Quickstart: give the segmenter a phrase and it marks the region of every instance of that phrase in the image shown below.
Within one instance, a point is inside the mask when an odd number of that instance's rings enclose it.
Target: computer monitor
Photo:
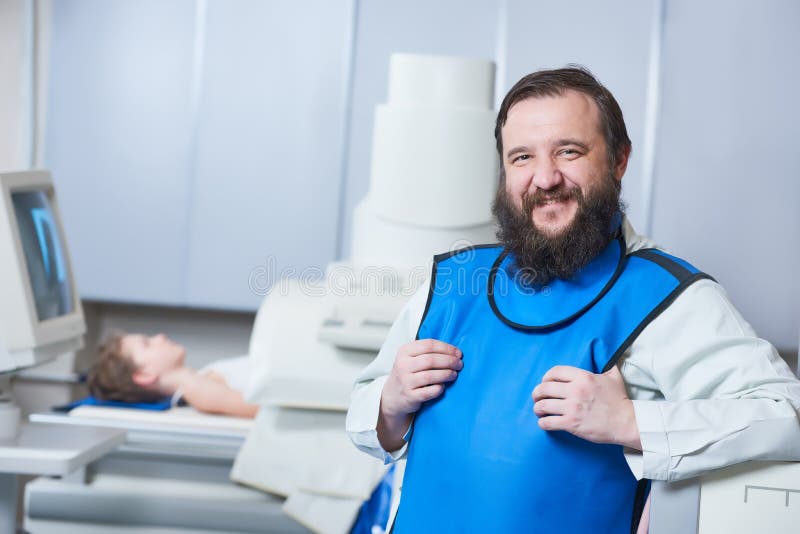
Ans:
[[[38,364],[82,347],[86,328],[80,300],[74,278],[51,175],[46,171],[25,171],[0,174],[0,374]]]

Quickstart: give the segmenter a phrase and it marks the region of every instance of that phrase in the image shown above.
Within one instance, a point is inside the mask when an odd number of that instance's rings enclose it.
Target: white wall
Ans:
[[[718,279],[746,318],[761,335],[781,348],[797,347],[800,318],[800,154],[797,148],[800,128],[800,3],[790,0],[749,0],[745,2],[668,0],[664,40],[662,96],[656,166],[652,237]]]
[[[274,261],[276,270],[323,266],[335,258],[340,194],[353,13],[353,0],[307,0],[287,2],[204,0],[146,0],[132,1],[74,0],[54,3],[46,159],[59,192],[62,214],[83,296],[94,300],[255,311],[262,295],[253,290],[252,277]]]
[[[24,0],[0,0],[0,170],[18,170],[30,168],[31,146],[30,134],[31,84],[31,68],[30,55],[32,50],[30,8],[31,3]]]

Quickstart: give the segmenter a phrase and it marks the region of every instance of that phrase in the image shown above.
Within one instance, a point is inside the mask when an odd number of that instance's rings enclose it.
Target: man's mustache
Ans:
[[[548,202],[556,201],[557,202],[564,202],[570,200],[576,200],[581,201],[582,197],[580,189],[576,187],[571,187],[561,186],[557,189],[551,190],[544,190],[538,189],[532,193],[525,193],[522,200],[525,213],[530,213],[531,209],[545,205]]]

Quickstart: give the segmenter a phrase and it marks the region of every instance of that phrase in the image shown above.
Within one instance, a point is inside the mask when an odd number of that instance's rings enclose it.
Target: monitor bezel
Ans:
[[[51,174],[43,169],[5,173],[0,173],[0,215],[3,219],[0,223],[1,231],[10,233],[6,241],[12,243],[14,249],[1,251],[15,258],[11,265],[0,265],[0,296],[9,297],[4,304],[0,302],[0,314],[3,318],[6,350],[21,351],[33,349],[83,335],[86,329],[81,302],[59,206]],[[56,225],[72,291],[73,304],[71,313],[40,321],[28,271],[27,259],[23,250],[12,195],[16,193],[43,191],[47,195]],[[27,320],[20,320],[13,312],[14,307],[18,312],[20,303],[25,307]]]

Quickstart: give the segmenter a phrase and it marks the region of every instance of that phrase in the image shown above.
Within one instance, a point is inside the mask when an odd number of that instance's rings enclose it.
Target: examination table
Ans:
[[[309,533],[307,529],[282,512],[283,498],[232,483],[229,474],[235,458],[252,424],[252,420],[201,414],[190,408],[174,408],[166,412],[148,412],[115,408],[79,407],[70,414],[38,414],[31,417],[32,421],[127,428],[127,439],[121,447],[73,476],[63,479],[39,478],[27,484],[25,491],[25,529],[34,534],[86,534],[116,532],[144,534],[248,532],[271,533]]]

